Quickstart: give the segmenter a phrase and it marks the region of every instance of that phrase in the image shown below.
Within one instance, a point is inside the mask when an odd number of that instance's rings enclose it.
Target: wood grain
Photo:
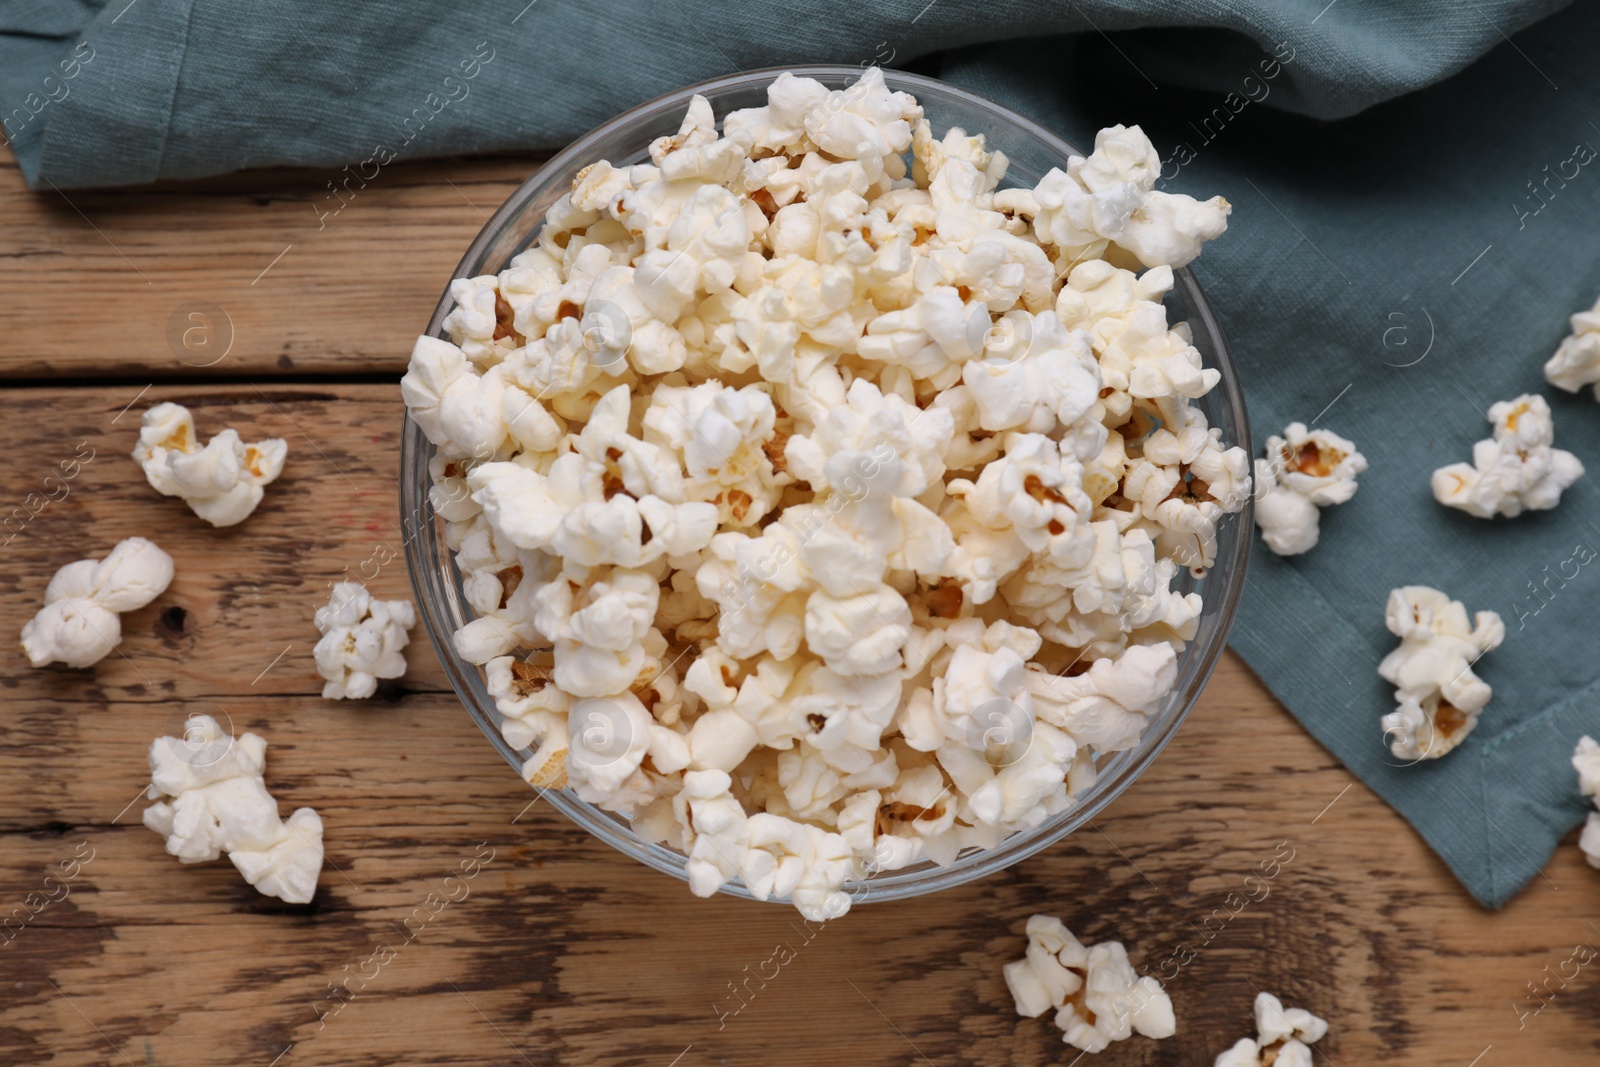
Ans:
[[[365,186],[336,197],[326,183],[344,177],[336,172],[289,170],[256,172],[198,183],[165,183],[133,190],[27,191],[15,164],[0,165],[0,289],[8,298],[0,304],[0,375],[56,378],[83,374],[201,379],[268,373],[331,375],[402,372],[415,336],[425,325],[465,249],[490,215],[537,168],[541,155],[477,160],[394,163]]]
[[[446,686],[424,634],[415,633],[408,676],[366,704],[322,702],[311,661],[312,617],[330,582],[397,547],[399,395],[388,383],[274,382],[275,345],[291,344],[297,370],[340,371],[351,352],[391,370],[447,271],[478,219],[442,179],[495,173],[509,190],[517,164],[421,164],[392,212],[346,213],[345,255],[385,242],[422,249],[403,287],[354,276],[341,283],[351,306],[289,270],[295,284],[251,292],[252,362],[240,380],[5,387],[0,523],[63,461],[92,448],[65,496],[0,536],[0,631],[20,630],[55,567],[136,533],[154,538],[178,560],[172,589],[125,620],[120,651],[91,671],[31,670],[14,642],[0,661],[0,917],[52,888],[64,861],[93,856],[22,929],[0,927],[0,1063],[202,1065],[832,1064],[1037,1065],[1074,1062],[1049,1022],[1015,1017],[998,968],[1023,950],[1022,924],[1036,910],[1060,915],[1086,939],[1121,938],[1139,966],[1186,958],[1169,983],[1181,1029],[1167,1042],[1132,1039],[1095,1062],[1202,1066],[1250,1029],[1256,987],[1316,1010],[1332,1023],[1319,1064],[1592,1064],[1599,1046],[1600,966],[1588,965],[1534,1015],[1526,986],[1556,972],[1578,943],[1600,944],[1600,878],[1569,844],[1503,913],[1479,909],[1405,823],[1309,739],[1230,652],[1188,723],[1154,766],[1089,829],[990,879],[928,898],[863,905],[839,922],[809,929],[786,907],[693,898],[682,884],[634,864],[567,823],[500,762]],[[284,809],[311,804],[327,823],[326,863],[316,900],[298,908],[260,897],[225,863],[182,867],[139,822],[147,744],[200,710],[268,738],[268,782]],[[28,219],[21,241],[57,279],[27,291],[58,325],[8,349],[12,372],[57,377],[173,370],[144,343],[91,351],[95,330],[67,307],[136,318],[153,300],[79,220],[0,188],[0,218]],[[245,525],[217,532],[148,488],[129,457],[141,409],[165,398],[189,404],[206,435],[223,426],[290,441],[286,473]],[[124,250],[170,266],[146,274],[164,286],[214,270],[251,234],[269,232],[244,187],[280,180],[256,175],[202,187],[86,198]],[[1221,923],[1246,875],[1293,850],[1263,897]],[[383,596],[410,596],[402,563],[390,562],[368,584]],[[795,955],[770,981],[753,978],[781,944]],[[128,327],[148,341],[165,310]],[[204,231],[169,228],[183,218],[206,219]],[[364,335],[395,339],[383,359]],[[6,261],[11,286],[30,268]],[[446,882],[477,858],[476,876]]]

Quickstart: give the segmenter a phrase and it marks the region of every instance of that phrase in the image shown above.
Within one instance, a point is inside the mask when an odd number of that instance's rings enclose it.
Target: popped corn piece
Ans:
[[[1579,777],[1580,792],[1584,796],[1592,799],[1600,796],[1600,746],[1591,737],[1584,735],[1576,747],[1571,762]]]
[[[1033,221],[1039,239],[1058,247],[1057,257],[1069,262],[1102,254],[1112,242],[1136,256],[1145,266],[1184,266],[1199,254],[1202,244],[1223,234],[1232,206],[1220,196],[1202,202],[1183,194],[1169,194],[1153,189],[1161,168],[1158,153],[1139,127],[1116,126],[1098,132],[1090,157],[1073,157],[1066,172],[1054,167],[1033,190],[1039,207]]]
[[[1297,1008],[1285,1009],[1278,997],[1261,991],[1253,1004],[1258,1033],[1255,1039],[1244,1038],[1216,1058],[1214,1067],[1311,1067],[1314,1058],[1309,1047],[1326,1034],[1329,1024],[1306,1010]]]
[[[139,442],[131,455],[141,466],[150,485],[163,495],[182,497],[191,510],[215,527],[235,526],[249,516],[264,497],[264,487],[279,478],[287,455],[287,442],[276,438],[245,445],[233,429],[225,429],[202,448],[188,408],[166,401],[143,413]]]
[[[1120,751],[1135,745],[1147,721],[1176,682],[1176,654],[1169,643],[1129,646],[1118,659],[1097,658],[1086,672],[1073,676],[1061,676],[1037,669],[1025,671],[1022,678],[1040,718],[1065,731],[1073,739],[1100,752]]]
[[[1367,461],[1350,441],[1326,429],[1308,430],[1304,423],[1291,422],[1282,435],[1268,437],[1264,459],[1255,461],[1256,501],[1255,520],[1269,549],[1282,556],[1302,554],[1315,546],[1319,538],[1320,508],[1349,501],[1357,491],[1356,477],[1367,469]]]
[[[1582,795],[1594,801],[1596,808],[1600,809],[1600,746],[1591,737],[1584,735],[1576,746],[1571,762],[1579,777],[1579,787]],[[1579,845],[1589,865],[1600,868],[1600,810],[1589,813],[1583,832],[1580,836]]]
[[[1579,846],[1589,864],[1593,867],[1600,868],[1600,812],[1590,812],[1580,837]]]
[[[508,353],[520,346],[510,320],[514,314],[512,307],[501,296],[498,276],[491,275],[476,278],[452,280],[450,293],[457,305],[445,317],[443,327],[453,341],[474,364],[482,370],[502,361]]]
[[[1545,380],[1566,391],[1576,393],[1586,386],[1594,386],[1596,398],[1600,400],[1600,300],[1589,310],[1576,313],[1570,317],[1571,334],[1561,342],[1557,350],[1544,365]]]
[[[567,729],[572,697],[553,683],[550,667],[503,656],[488,660],[485,668],[487,687],[503,717],[501,731],[507,742],[516,748],[533,748],[534,752],[521,769],[525,778],[536,787],[565,788],[568,784],[566,762],[569,743]]]
[[[120,613],[141,609],[167,589],[175,572],[172,558],[151,542],[138,536],[119,542],[103,560],[80,560],[60,568],[46,585],[44,605],[22,629],[20,642],[32,666],[39,667],[58,661],[71,668],[87,668],[107,656],[121,641]]]
[[[986,348],[984,357],[964,363],[961,380],[970,390],[976,406],[978,426],[987,431],[1020,430],[1048,433],[1059,427],[1068,428],[1085,421],[1092,410],[1101,387],[1100,374],[1090,344],[1082,331],[1066,331],[1053,310],[1034,315],[1024,311],[1011,311],[1005,316],[1018,340],[1003,342],[1004,347]],[[1092,431],[1090,455],[1097,453],[1104,441],[1104,428],[1087,422]]]
[[[165,837],[166,850],[184,863],[207,862],[226,854],[249,883],[264,894],[293,903],[307,903],[313,898],[323,858],[321,819],[312,808],[298,808],[287,822],[279,819],[277,805],[263,783],[266,741],[252,732],[233,738],[208,715],[193,715],[187,720],[183,737],[163,737],[152,743],[149,753],[152,781],[146,796],[157,801],[143,812],[143,824]]]
[[[1024,959],[1005,965],[1004,976],[1019,1015],[1035,1018],[1054,1008],[1056,1026],[1063,1031],[1063,1041],[1088,1053],[1104,1051],[1112,1042],[1130,1038],[1134,1032],[1155,1039],[1170,1037],[1177,1031],[1170,999],[1155,978],[1135,974],[1122,943],[1113,941],[1085,947],[1057,918],[1036,914],[1028,920],[1026,932],[1030,941]]]
[[[832,92],[807,111],[803,124],[808,138],[822,151],[836,158],[860,162],[873,182],[885,176],[892,179],[904,178],[905,170],[901,154],[911,147],[912,135],[911,125],[922,118],[922,109],[910,94],[888,90],[880,68],[870,66],[853,86]]]
[[[1450,753],[1472,731],[1493,690],[1471,670],[1477,659],[1503,642],[1506,630],[1498,613],[1480,610],[1469,625],[1465,606],[1436,589],[1412,585],[1391,591],[1386,608],[1386,625],[1402,642],[1379,665],[1380,676],[1396,686],[1397,709],[1382,718],[1392,753],[1402,759],[1436,759]]]
[[[1188,400],[1205,395],[1220,379],[1220,370],[1205,368],[1184,327],[1169,328],[1162,300],[1173,286],[1172,268],[1161,266],[1137,275],[1100,260],[1087,260],[1074,267],[1058,293],[1054,309],[1065,327],[1087,331],[1104,380],[1099,399],[1109,425],[1123,421],[1130,413],[1134,399],[1150,401],[1165,421],[1182,422],[1181,413]]]
[[[1432,476],[1432,492],[1440,503],[1480,518],[1514,517],[1526,510],[1549,510],[1559,503],[1562,492],[1584,474],[1584,467],[1574,454],[1553,447],[1553,418],[1548,404],[1541,396],[1526,394],[1509,401],[1502,401],[1491,406],[1488,416],[1494,428],[1492,437],[1475,443],[1472,464],[1458,463],[1437,469]]]
[[[276,840],[264,848],[235,847],[227,856],[247,882],[265,895],[279,898],[290,903],[309,903],[314,895],[323,860],[322,840],[323,825],[319,815],[312,808],[298,808],[282,825]]]
[[[318,672],[326,680],[321,694],[326,700],[371,698],[379,679],[400,678],[407,670],[403,652],[410,639],[407,631],[415,624],[415,612],[409,601],[386,601],[372,597],[361,582],[341,582],[334,585],[328,605],[318,608],[313,619],[321,637],[313,649]]]

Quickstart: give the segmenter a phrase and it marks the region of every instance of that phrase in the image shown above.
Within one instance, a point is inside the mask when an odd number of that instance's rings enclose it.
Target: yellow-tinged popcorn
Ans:
[[[196,433],[191,413],[183,406],[168,401],[144,412],[139,441],[131,456],[141,465],[149,484],[163,495],[181,497],[196,514],[217,528],[237,525],[251,514],[264,496],[264,488],[281,474],[288,448],[283,439],[268,439],[252,444],[243,443],[236,431],[227,428],[202,447]]]

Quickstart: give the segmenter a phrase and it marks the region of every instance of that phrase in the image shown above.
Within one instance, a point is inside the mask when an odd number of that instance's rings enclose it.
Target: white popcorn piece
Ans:
[[[473,458],[481,460],[493,456],[507,435],[501,411],[505,388],[503,375],[481,376],[476,373],[462,349],[438,338],[419,337],[413,349],[408,369],[401,381],[401,391],[411,418],[421,426],[431,442],[449,459]]]
[[[1232,206],[1220,196],[1201,202],[1182,194],[1169,194],[1153,189],[1160,172],[1159,154],[1140,128],[1118,126],[1099,131],[1090,157],[1073,157],[1066,172],[1052,168],[1033,191],[1039,207],[1033,223],[1040,239],[1055,244],[1069,261],[1114,243],[1136,256],[1145,266],[1184,266],[1198,255],[1202,244],[1223,234]]]
[[[1238,510],[1250,492],[1251,459],[1239,446],[1223,449],[1219,430],[1207,426],[1202,411],[1189,407],[1182,422],[1161,426],[1142,441],[1142,457],[1130,460],[1120,496],[1135,505],[1134,516],[1150,531],[1159,552],[1181,566],[1209,568],[1216,557],[1216,526],[1224,514]]]
[[[1244,1038],[1227,1051],[1217,1056],[1213,1067],[1311,1067],[1314,1058],[1310,1046],[1326,1035],[1328,1026],[1327,1022],[1301,1008],[1285,1008],[1279,998],[1267,992],[1259,992],[1253,1006],[1258,1034],[1255,1039]]]
[[[1281,436],[1268,437],[1264,459],[1255,462],[1256,507],[1255,520],[1269,549],[1281,556],[1298,555],[1310,550],[1318,542],[1320,531],[1320,508],[1349,501],[1357,491],[1356,477],[1367,469],[1367,462],[1352,442],[1326,429],[1308,430],[1304,423],[1290,423]]]
[[[253,512],[264,496],[264,487],[279,478],[288,452],[285,440],[273,438],[245,445],[233,429],[225,429],[202,448],[188,408],[166,401],[143,413],[139,442],[131,455],[141,466],[150,485],[163,495],[180,497],[199,516],[217,528],[237,525]]]
[[[1058,317],[1068,329],[1082,329],[1089,335],[1103,382],[1099,402],[1109,416],[1119,419],[1128,416],[1134,399],[1152,401],[1163,420],[1181,424],[1185,401],[1205,395],[1220,379],[1220,370],[1205,368],[1183,325],[1170,329],[1161,301],[1174,285],[1171,267],[1155,267],[1141,276],[1099,260],[1087,260],[1074,267],[1057,295],[1055,309]]]
[[[792,480],[775,468],[767,449],[774,439],[775,409],[769,394],[753,384],[737,390],[712,381],[690,388],[658,387],[643,418],[645,438],[681,455],[686,488],[696,499],[716,504],[718,521],[738,526],[755,526],[776,504],[782,487]]]
[[[1600,745],[1586,735],[1581,738],[1576,747],[1571,762],[1578,775],[1580,794],[1594,801],[1596,808],[1600,809]],[[1588,863],[1600,869],[1600,810],[1589,813],[1583,832],[1580,836],[1579,845]]]
[[[431,505],[443,518],[471,618],[451,638],[456,654],[483,667],[507,743],[522,751],[524,777],[633,820],[636,835],[684,851],[692,891],[706,895],[737,878],[756,896],[783,896],[813,919],[844,913],[849,880],[990,848],[1069,809],[1094,782],[1097,757],[1136,745],[1175,683],[1178,652],[1197,634],[1202,598],[1179,590],[1179,568],[1210,565],[1221,520],[1249,499],[1251,465],[1194,407],[1221,379],[1161,305],[1175,279],[1164,264],[1139,274],[1112,264],[1185,262],[1223,226],[1228,207],[1155,192],[1156,162],[1138,129],[1106,130],[1093,155],[1031,189],[1002,189],[1010,164],[978,131],[935,131],[915,100],[871,70],[842,90],[785,74],[771,81],[764,105],[719,117],[701,97],[637,166],[595,161],[550,208],[533,244],[498,274],[456,280],[441,337],[418,338],[401,388],[411,416],[433,444]]]
[[[280,820],[277,805],[263,783],[266,741],[252,732],[233,738],[208,715],[193,715],[186,721],[184,737],[162,737],[153,743],[149,753],[152,781],[146,795],[157,802],[144,811],[143,824],[166,838],[166,850],[184,863],[211,862],[225,853],[248,882],[262,893],[292,903],[308,903],[313,898],[322,862],[322,821],[312,808],[298,808],[287,821]]]
[[[323,825],[320,817],[312,808],[298,808],[282,825],[276,840],[265,848],[233,847],[227,856],[247,882],[263,894],[294,903],[309,903],[314,895],[323,860]]]
[[[1491,406],[1488,417],[1494,428],[1493,436],[1473,445],[1473,464],[1457,463],[1436,470],[1432,477],[1432,493],[1440,503],[1480,518],[1514,517],[1526,510],[1549,510],[1559,503],[1562,492],[1584,474],[1583,465],[1574,454],[1553,447],[1554,428],[1550,408],[1542,396],[1526,394],[1509,401],[1502,401]]]
[[[1578,312],[1570,317],[1571,334],[1561,342],[1557,350],[1543,366],[1546,381],[1568,392],[1577,393],[1587,386],[1594,386],[1596,398],[1600,400],[1600,299],[1589,311]]]
[[[100,661],[120,644],[121,626],[119,614],[144,607],[167,589],[175,572],[172,558],[150,541],[135,536],[118,543],[103,560],[81,560],[61,567],[46,585],[44,605],[21,631],[21,644],[32,666],[41,667],[58,661],[72,668],[87,668]]]
[[[415,624],[415,612],[409,601],[387,601],[374,598],[360,582],[341,582],[334,585],[328,605],[318,608],[313,619],[321,637],[313,649],[318,672],[325,680],[322,695],[326,700],[371,698],[379,679],[400,678],[407,670],[403,652],[410,639],[407,631]]]
[[[1129,1039],[1135,1032],[1154,1039],[1172,1037],[1177,1029],[1170,999],[1154,977],[1136,975],[1120,942],[1107,942],[1085,947],[1057,918],[1037,914],[1028,920],[1026,932],[1030,941],[1024,959],[1005,965],[1004,976],[1019,1015],[1033,1018],[1055,1009],[1054,1024],[1063,1031],[1063,1042],[1090,1053],[1105,1051],[1112,1042]]]
[[[1592,738],[1586,735],[1577,744],[1571,762],[1579,777],[1579,787],[1582,795],[1592,799],[1600,796],[1600,745]]]
[[[1411,586],[1391,591],[1386,608],[1386,626],[1402,643],[1386,656],[1378,668],[1380,675],[1396,687],[1397,709],[1381,719],[1394,756],[1411,760],[1440,758],[1456,748],[1474,728],[1493,691],[1471,669],[1478,658],[1504,641],[1505,631],[1500,615],[1492,611],[1479,611],[1470,624],[1464,604],[1431,587]]]
[[[522,768],[524,778],[538,788],[565,788],[568,784],[566,760],[570,742],[567,730],[572,697],[554,684],[549,667],[501,656],[486,663],[487,687],[504,719],[501,725],[502,735],[515,748],[534,748],[533,754]]]
[[[453,341],[474,364],[483,369],[502,361],[508,353],[518,347],[510,322],[515,310],[500,296],[499,277],[492,275],[469,279],[455,279],[449,288],[457,306],[444,319],[443,326]]]
[[[983,430],[994,432],[1012,429],[1048,432],[1058,427],[1072,427],[1090,414],[1102,386],[1099,371],[1086,336],[1079,331],[1067,332],[1052,310],[1031,317],[1025,310],[1006,313],[1022,349],[1017,353],[1009,340],[1001,352],[987,350],[985,358],[968,361],[963,365],[962,380],[971,393],[977,409],[977,423]],[[1097,453],[1104,434],[1098,434],[1093,450]]]
[[[1579,840],[1579,846],[1589,864],[1593,867],[1600,868],[1600,810],[1589,814]]]
[[[901,154],[911,147],[913,124],[922,118],[922,109],[909,94],[888,90],[881,69],[872,67],[850,88],[832,91],[807,112],[803,124],[807,136],[821,151],[839,159],[859,161],[873,182],[886,175],[894,180],[904,176],[904,163]]]

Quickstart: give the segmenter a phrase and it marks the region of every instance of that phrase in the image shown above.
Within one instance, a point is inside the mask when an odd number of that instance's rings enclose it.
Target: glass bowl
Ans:
[[[1174,588],[1203,593],[1204,607],[1196,636],[1179,658],[1177,684],[1134,748],[1101,757],[1096,782],[1067,810],[989,850],[970,850],[942,868],[929,862],[847,883],[844,889],[855,901],[903,899],[966,883],[1015,864],[1086,824],[1132,784],[1172,737],[1195,703],[1221,654],[1242,592],[1251,537],[1251,504],[1220,523],[1215,565],[1202,577],[1181,569]],[[583,136],[550,159],[503,204],[470,245],[452,278],[498,273],[534,239],[549,207],[569,189],[577,171],[602,158],[619,166],[648,161],[647,147],[654,138],[675,133],[693,94],[705,95],[719,118],[729,110],[764,105],[766,86],[784,69],[839,89],[861,76],[861,67],[819,65],[744,72],[684,87],[636,107]],[[474,721],[517,772],[532,752],[511,748],[500,733],[501,716],[487,690],[483,669],[460,658],[453,649],[450,635],[472,618],[456,567],[429,502],[429,461],[435,449],[409,415],[402,434],[401,501],[407,560],[421,616],[448,677]],[[938,137],[951,125],[986,135],[990,147],[1002,149],[1011,160],[1003,186],[1034,185],[1051,167],[1065,168],[1077,150],[1041,126],[986,99],[926,77],[885,70],[888,87],[916,95]],[[1188,321],[1205,364],[1221,372],[1220,385],[1196,403],[1227,445],[1240,445],[1253,456],[1244,404],[1235,369],[1212,311],[1190,270],[1179,269],[1166,304],[1171,322]],[[680,852],[636,838],[626,818],[590,805],[566,790],[546,790],[543,796],[569,819],[623,853],[655,869],[687,881],[686,858]],[[429,323],[428,334],[443,336],[442,322],[453,305],[447,287]],[[724,893],[754,899],[737,879],[722,887]]]

